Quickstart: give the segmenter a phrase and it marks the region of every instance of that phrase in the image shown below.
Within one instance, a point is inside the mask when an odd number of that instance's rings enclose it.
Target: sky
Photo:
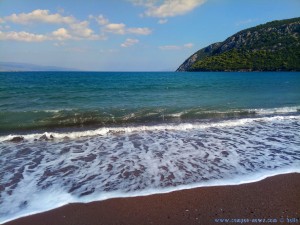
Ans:
[[[238,31],[274,20],[286,19],[300,16],[300,0],[63,0],[0,0],[0,62],[9,62],[27,63],[48,66],[54,66],[92,71],[175,71],[185,59],[198,50],[210,44],[224,40]]]

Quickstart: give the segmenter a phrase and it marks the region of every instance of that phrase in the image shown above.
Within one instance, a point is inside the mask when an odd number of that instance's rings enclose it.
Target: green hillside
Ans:
[[[213,44],[200,50],[187,59],[176,71],[300,71],[300,41],[299,37],[300,29],[300,17],[286,20],[274,21],[241,31],[221,42]]]

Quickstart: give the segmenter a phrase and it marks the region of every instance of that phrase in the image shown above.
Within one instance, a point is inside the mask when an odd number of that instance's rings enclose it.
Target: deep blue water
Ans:
[[[97,126],[118,125],[131,123],[166,122],[181,122],[188,119],[219,118],[253,115],[257,110],[300,106],[300,73],[276,73],[272,72],[266,73],[261,72],[243,73],[175,73],[125,72],[121,73],[113,72],[13,72],[7,73],[1,72],[0,77],[0,132],[7,132],[19,130],[41,129],[61,127],[67,127],[92,125]]]

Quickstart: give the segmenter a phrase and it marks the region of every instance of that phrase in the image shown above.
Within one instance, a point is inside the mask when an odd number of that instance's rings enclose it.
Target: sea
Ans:
[[[235,185],[257,181],[274,175],[295,172],[300,173],[300,72],[295,72],[157,72],[0,72],[0,224],[17,218],[56,208],[73,202],[88,202],[120,197],[140,196],[206,186]]]

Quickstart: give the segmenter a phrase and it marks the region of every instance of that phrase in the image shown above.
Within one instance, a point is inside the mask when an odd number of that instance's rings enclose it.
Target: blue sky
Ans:
[[[0,0],[0,62],[14,62],[63,67],[97,71],[173,71],[188,57],[197,50],[215,42],[222,41],[231,35],[243,29],[274,20],[291,18],[300,16],[300,0],[294,0],[64,0]]]

